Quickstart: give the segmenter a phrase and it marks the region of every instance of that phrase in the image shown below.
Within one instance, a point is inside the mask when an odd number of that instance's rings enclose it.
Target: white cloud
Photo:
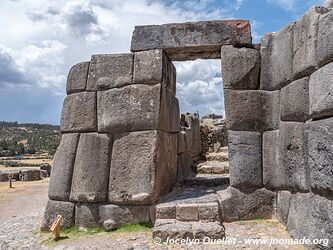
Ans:
[[[322,5],[323,1],[324,0],[266,0],[267,3],[278,6],[283,9],[290,12],[296,12],[302,7],[305,5],[305,6]]]

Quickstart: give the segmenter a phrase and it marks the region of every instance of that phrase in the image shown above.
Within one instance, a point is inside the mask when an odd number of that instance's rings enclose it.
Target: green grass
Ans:
[[[60,241],[72,239],[76,239],[82,237],[96,234],[109,233],[123,233],[144,232],[148,232],[152,230],[154,224],[145,222],[144,223],[130,224],[126,224],[110,232],[107,232],[104,228],[100,227],[91,227],[87,228],[84,230],[80,230],[78,226],[73,226],[69,228],[63,229],[61,231],[60,238],[58,241],[54,240],[54,236],[53,233],[49,232],[40,232],[40,234],[44,239],[41,243],[47,245],[52,245]]]

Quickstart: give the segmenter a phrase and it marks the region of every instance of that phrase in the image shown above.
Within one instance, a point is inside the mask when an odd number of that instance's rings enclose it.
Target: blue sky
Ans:
[[[67,74],[70,67],[77,62],[89,60],[91,55],[97,53],[112,53],[129,52],[131,35],[135,25],[218,19],[248,19],[251,23],[254,42],[259,43],[264,33],[277,31],[287,24],[298,19],[313,5],[321,5],[323,0],[194,0],[190,1],[172,0],[60,0],[56,1],[42,0],[0,0],[0,14],[3,25],[0,26],[0,108],[0,120],[26,122],[33,122],[59,124],[62,103],[65,96],[65,87]],[[177,69],[177,90],[182,112],[199,110],[201,115],[211,112],[223,113],[223,100],[220,65],[219,61],[199,61],[176,63]]]

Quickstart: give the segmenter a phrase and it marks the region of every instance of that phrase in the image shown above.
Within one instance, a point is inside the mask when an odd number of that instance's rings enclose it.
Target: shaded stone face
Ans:
[[[220,48],[224,45],[250,46],[252,43],[250,27],[249,22],[244,20],[227,20],[225,21],[209,21],[168,24],[161,25],[141,26],[136,26],[132,37],[131,50],[132,52],[155,49],[164,49],[165,51],[172,60],[192,60],[200,58],[205,59],[214,59],[220,57]]]
[[[78,92],[85,91],[87,82],[88,72],[90,62],[82,62],[72,66],[72,67],[69,72],[67,80],[66,90],[67,94],[70,94]]]

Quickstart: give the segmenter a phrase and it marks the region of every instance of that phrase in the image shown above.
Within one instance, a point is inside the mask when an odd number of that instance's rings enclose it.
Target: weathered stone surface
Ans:
[[[310,186],[309,179],[309,174],[307,156],[306,150],[305,127],[303,123],[291,122],[281,122],[279,136],[280,136],[279,141],[282,163],[282,168],[284,172],[283,176],[284,182],[283,187],[294,190],[309,190]]]
[[[81,92],[79,93],[70,94],[66,97],[64,101],[63,108],[61,116],[61,121],[60,130],[63,132],[91,132],[96,131],[97,127],[96,114],[96,93],[90,92]]]
[[[63,134],[61,140],[60,144],[55,154],[53,167],[52,168],[51,176],[48,193],[49,198],[53,200],[57,200],[68,201],[70,193],[72,180],[73,170],[75,158],[76,151],[79,138],[79,134],[75,133],[76,134]]]
[[[194,186],[198,187],[199,186],[208,187],[212,187],[229,185],[230,181],[229,182],[229,177],[225,175],[221,175],[215,174],[214,175],[210,174],[198,174],[195,176],[191,176],[184,178],[184,185],[190,187],[190,186]]]
[[[333,62],[327,65],[326,65],[315,72],[310,76],[309,92],[310,106],[310,114],[312,118],[321,118],[331,116],[333,116],[333,95],[330,93],[333,93]]]
[[[136,84],[146,84],[150,85],[157,84],[162,84],[169,89],[171,93],[176,94],[176,71],[175,67],[171,61],[168,57],[163,51],[159,49],[160,50],[150,50],[146,51],[136,52],[134,58],[134,77],[133,82]]]
[[[248,21],[240,20],[223,20],[219,21],[210,21],[194,22],[170,24],[145,26],[136,26],[132,38],[131,51],[140,51],[160,48],[165,50],[172,60],[188,60],[202,58],[216,59],[220,57],[220,50],[221,46],[226,45],[248,46],[252,44],[250,25]]]
[[[151,131],[136,132],[120,134],[115,135],[112,157],[111,166],[109,188],[109,201],[113,203],[124,204],[151,204],[159,197],[160,193],[167,193],[177,179],[177,134],[167,134],[163,132]]]
[[[327,13],[325,14],[320,16],[318,23],[318,40],[316,49],[317,59],[319,66],[322,66],[328,63],[333,61],[333,42],[332,38],[333,34],[333,27],[331,24],[333,20],[333,13],[332,9]]]
[[[193,235],[194,238],[196,239],[200,239],[202,240],[208,237],[210,239],[218,239],[222,240],[225,236],[225,231],[224,227],[220,225],[221,224],[214,222],[210,222],[206,223],[194,222],[196,223],[192,223]]]
[[[184,131],[180,131],[178,134],[178,154],[186,153],[185,152],[185,148],[186,132]]]
[[[219,206],[217,202],[209,202],[211,203],[207,203],[199,204],[198,209],[198,217],[199,221],[212,222],[216,221],[220,221],[219,210]]]
[[[310,173],[310,181],[312,190],[320,193],[329,195],[333,196],[333,152],[332,148],[333,142],[333,118],[332,118],[322,120],[309,122],[306,125],[307,142],[308,150],[307,149],[309,167]]]
[[[277,189],[283,186],[284,180],[284,172],[280,155],[279,138],[279,129],[274,131],[268,131],[263,133],[263,148],[262,146],[263,152],[263,182],[264,186],[270,188]]]
[[[165,88],[164,87],[161,89],[162,93],[161,102],[160,119],[159,128],[164,131],[167,132],[172,132],[172,133],[180,131],[180,118],[179,103],[177,98],[169,91]]]
[[[182,221],[198,221],[199,219],[198,208],[198,204],[180,204],[176,206],[176,219]]]
[[[238,131],[228,131],[229,154],[230,166],[230,185],[234,187],[262,187],[262,134],[258,132]]]
[[[323,7],[313,7],[307,11],[301,19],[295,23],[293,37],[293,70],[294,78],[302,77],[308,75],[316,69],[317,65],[316,47],[318,40],[317,42],[318,26],[318,20],[320,15],[325,13],[329,10]]]
[[[168,203],[165,204],[161,203],[163,204],[158,204],[156,207],[156,219],[176,219],[176,204]]]
[[[107,195],[109,179],[111,150],[112,144],[112,138],[109,138],[107,134],[85,133],[80,135],[79,141],[76,154],[70,198],[71,201],[82,202],[105,202],[107,199]]]
[[[16,181],[20,180],[20,176],[19,172],[21,171],[17,170],[7,170],[5,171],[0,171],[0,182],[8,182],[9,180],[9,175],[11,175],[13,180],[17,180]]]
[[[40,166],[40,170],[46,171],[47,175],[48,178],[51,174],[51,172],[52,166],[50,164],[46,163],[45,163]]]
[[[225,99],[225,109],[227,120],[227,130],[246,131],[264,131],[278,129],[280,118],[280,111],[278,107],[280,106],[280,95],[279,91],[268,91],[256,90],[242,91],[225,89],[224,95]]]
[[[97,105],[98,107],[97,117],[98,121],[98,131],[100,132],[119,133],[144,130],[151,130],[158,129],[160,122],[160,99],[161,85],[150,86],[149,85],[138,85],[133,85],[122,88],[111,89],[106,91],[98,91]]]
[[[293,68],[293,28],[294,24],[292,24],[287,26],[281,30],[275,33],[269,33],[264,36],[262,40],[261,49],[261,66],[260,89],[269,90],[278,90],[280,89],[291,81],[293,74],[292,68]]]
[[[223,82],[224,88],[229,89],[259,89],[259,79],[260,57],[260,52],[254,49],[244,48],[236,48],[232,46],[223,46],[221,49],[221,57],[223,78]]]
[[[180,222],[178,223],[164,223],[160,225],[154,227],[153,234],[153,239],[158,239],[164,241],[168,240],[167,239],[167,238],[175,240],[178,239],[191,239],[193,238],[192,225],[189,223]]]
[[[249,190],[245,192],[232,187],[228,187],[227,189],[217,192],[220,199],[220,202],[222,214],[222,218],[224,222],[230,222],[240,220],[263,218],[271,219],[274,211],[273,207],[275,198],[274,192],[264,189],[258,189],[252,192]]]
[[[68,95],[74,93],[78,92],[85,91],[87,82],[88,71],[89,67],[89,62],[81,62],[72,66],[69,72],[67,80],[66,91]]]
[[[192,157],[198,156],[201,152],[201,145],[200,126],[200,122],[199,118],[195,115],[192,114],[186,115],[185,119],[190,129],[187,129],[186,132],[186,137],[188,136],[192,138],[187,142],[189,142],[187,146],[189,145],[189,151]]]
[[[281,223],[282,222],[285,225],[287,225],[288,218],[290,205],[292,194],[288,191],[278,191],[277,194],[277,205],[276,203],[277,209],[277,217]]]
[[[100,204],[96,203],[95,204],[87,203],[77,203],[75,207],[75,225],[81,227],[99,227],[103,224],[102,223],[99,216],[99,210]]]
[[[287,228],[292,237],[296,239],[302,239],[304,238],[312,240],[317,239],[326,239],[321,245],[311,246],[312,249],[333,249],[333,201],[320,196],[309,193],[297,193],[292,196],[288,219]]]
[[[46,208],[44,212],[44,216],[43,223],[41,229],[44,230],[49,230],[53,223],[56,218],[59,214],[62,215],[61,226],[62,228],[66,228],[74,225],[74,214],[75,204],[70,202],[48,200]]]
[[[125,224],[132,224],[144,222],[149,222],[154,221],[154,206],[146,206],[124,205],[119,206],[111,204],[106,205],[101,205],[99,208],[99,217],[101,222],[106,230],[112,230],[121,226]]]
[[[32,181],[41,180],[42,178],[41,173],[39,169],[24,169],[20,171],[20,176],[21,174],[20,180],[23,181]]]
[[[332,8],[333,6],[333,0],[326,0],[323,5],[324,7],[328,8]]]
[[[192,169],[193,161],[192,157],[191,156],[188,152],[184,152],[186,153],[180,154],[178,155],[177,160],[177,176],[179,181],[181,182],[185,179],[184,178],[194,175],[194,173]]]
[[[87,91],[105,90],[106,89],[122,87],[128,85],[132,83],[133,73],[132,74],[133,66],[133,54],[129,53],[127,54],[121,54],[99,55],[93,55],[90,62],[88,78],[87,83]]]
[[[281,113],[281,121],[294,121],[303,122],[309,119],[309,76],[304,78],[300,79],[293,82],[281,89],[280,97]]]

